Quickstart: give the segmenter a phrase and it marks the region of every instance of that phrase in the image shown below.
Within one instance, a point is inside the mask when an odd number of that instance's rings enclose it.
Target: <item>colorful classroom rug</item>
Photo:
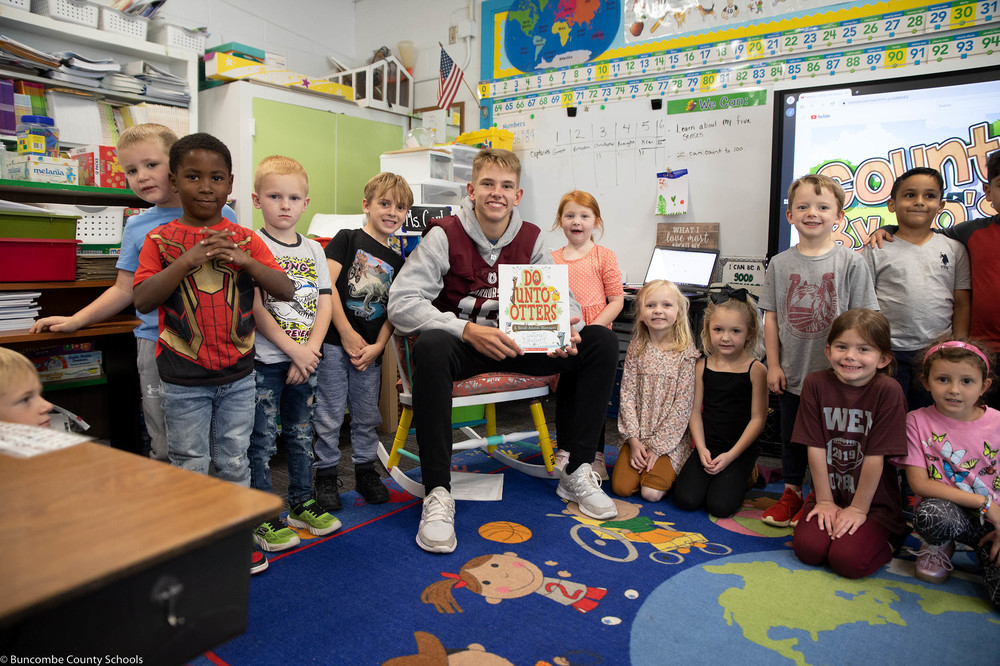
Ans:
[[[779,484],[751,492],[743,510],[732,519],[716,520],[703,513],[681,513],[669,500],[649,505],[634,498],[617,500],[620,515],[616,521],[593,521],[555,495],[556,481],[540,480],[503,468],[480,451],[456,455],[456,466],[467,471],[505,474],[502,502],[457,502],[457,551],[447,555],[425,554],[414,542],[422,504],[391,483],[392,502],[371,508],[354,492],[344,494],[343,530],[324,538],[304,538],[300,548],[271,556],[269,570],[251,579],[249,626],[246,633],[193,661],[194,666],[291,663],[346,664],[552,665],[774,664],[927,663],[997,664],[1000,616],[986,600],[970,552],[956,554],[956,572],[944,586],[929,585],[914,579],[912,556],[901,556],[871,578],[854,582],[799,563],[790,549],[791,529],[772,528],[757,520],[762,510],[778,499]]]

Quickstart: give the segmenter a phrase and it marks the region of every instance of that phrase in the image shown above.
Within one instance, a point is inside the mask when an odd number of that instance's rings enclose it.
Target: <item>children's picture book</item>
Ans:
[[[570,293],[568,283],[568,267],[564,265],[502,264],[499,268],[499,323],[501,331],[513,339],[524,352],[546,352],[567,347],[570,342]]]

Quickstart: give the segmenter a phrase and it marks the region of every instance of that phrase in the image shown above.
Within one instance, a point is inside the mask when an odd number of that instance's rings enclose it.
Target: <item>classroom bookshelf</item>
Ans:
[[[191,101],[187,106],[189,114],[189,132],[197,132],[198,116],[198,53],[193,50],[148,42],[129,36],[65,22],[0,4],[0,32],[10,38],[49,53],[68,50],[92,59],[113,58],[123,63],[135,60],[143,60],[185,79],[191,92]],[[149,99],[145,96],[88,87],[27,74],[0,66],[0,78],[18,79],[42,84],[48,89],[56,88],[74,90],[115,103],[134,104],[144,102],[170,106],[169,102]]]

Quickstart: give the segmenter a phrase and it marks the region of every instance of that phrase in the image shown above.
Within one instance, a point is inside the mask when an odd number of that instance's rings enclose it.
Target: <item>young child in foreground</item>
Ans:
[[[880,310],[889,321],[892,329],[892,349],[897,361],[896,378],[904,390],[909,410],[931,405],[932,399],[912,374],[915,356],[933,340],[943,335],[966,336],[969,328],[971,301],[971,283],[968,254],[960,242],[932,232],[932,224],[944,207],[943,195],[944,181],[939,171],[926,167],[917,167],[902,174],[893,184],[887,209],[895,214],[898,225],[895,243],[886,243],[881,250],[867,245],[861,252],[873,277]]]
[[[18,352],[4,347],[0,347],[0,421],[43,427],[50,426],[50,415],[53,405],[42,397],[42,385],[35,367],[30,360]]]
[[[834,573],[852,579],[866,577],[888,562],[909,531],[901,515],[900,490],[895,468],[884,463],[886,457],[900,455],[905,449],[905,399],[898,383],[890,378],[894,369],[889,324],[883,315],[868,309],[853,309],[837,317],[829,332],[825,353],[832,368],[806,376],[792,439],[807,448],[816,502],[806,501],[803,518],[794,529],[793,546],[796,556],[807,565],[829,564]]]
[[[289,477],[287,523],[321,537],[338,529],[342,524],[314,499],[312,482],[314,393],[322,343],[332,312],[330,277],[322,247],[317,242],[296,233],[296,225],[309,202],[307,173],[300,163],[288,157],[273,155],[262,159],[256,169],[252,202],[263,213],[264,227],[256,232],[273,254],[276,262],[292,280],[296,288],[293,301],[282,301],[255,289],[254,318],[260,335],[255,338],[256,413],[249,448],[251,488],[273,493],[269,461],[277,453],[278,419],[280,413]],[[301,542],[297,535],[276,517],[258,526],[253,539],[262,550],[275,552],[293,548]]]
[[[683,510],[692,511],[705,507],[712,516],[729,517],[740,508],[758,456],[757,438],[764,428],[768,404],[766,367],[754,357],[759,348],[760,330],[756,304],[746,290],[728,288],[710,294],[711,300],[705,312],[702,341],[707,357],[698,360],[695,369],[695,389],[689,429],[696,455],[690,456],[679,473],[673,492],[674,504]]]
[[[612,473],[612,491],[625,498],[639,492],[645,501],[660,501],[670,489],[691,452],[688,428],[692,407],[695,382],[695,364],[700,355],[694,344],[688,317],[688,300],[673,283],[665,280],[654,280],[645,284],[636,297],[636,319],[632,340],[627,351],[621,384],[618,426],[623,444]]]
[[[799,244],[773,257],[767,268],[759,305],[764,310],[766,359],[768,370],[768,389],[779,396],[782,451],[782,473],[786,487],[779,501],[763,513],[762,520],[776,526],[796,525],[800,517],[803,505],[802,486],[807,468],[806,449],[791,439],[804,378],[810,373],[827,367],[823,345],[833,321],[840,314],[852,308],[878,308],[871,276],[859,254],[834,242],[832,234],[835,225],[844,221],[845,193],[837,182],[826,176],[806,174],[789,187],[787,218],[799,234]]]
[[[369,505],[389,502],[389,492],[375,467],[379,440],[375,429],[383,422],[378,407],[381,382],[383,352],[393,330],[386,313],[390,287],[403,265],[403,258],[389,247],[389,237],[402,226],[414,197],[405,178],[384,171],[370,179],[365,187],[362,207],[367,222],[362,229],[340,230],[326,247],[326,259],[330,276],[338,291],[332,305],[332,321],[322,345],[322,356],[318,369],[315,454],[316,494],[318,502],[334,512],[343,506],[338,492],[339,438],[346,406],[350,411],[352,453],[357,491]]]
[[[139,197],[153,206],[139,215],[129,218],[122,236],[121,253],[116,264],[117,272],[116,282],[92,302],[71,316],[49,316],[36,321],[29,332],[38,333],[46,331],[69,333],[105,320],[132,306],[134,276],[139,264],[139,254],[148,231],[183,216],[179,195],[170,185],[169,152],[177,138],[172,130],[160,124],[140,124],[127,129],[117,141],[117,157],[130,188]],[[150,458],[166,461],[168,457],[162,398],[162,386],[156,364],[156,342],[158,334],[158,314],[155,309],[147,313],[139,313],[140,324],[134,331],[137,347],[137,364],[141,393],[141,401],[146,430],[150,439]],[[223,207],[222,215],[236,223],[236,213],[227,205]]]
[[[1000,447],[1000,412],[984,405],[984,395],[992,386],[991,371],[995,366],[995,357],[985,344],[946,336],[933,344],[924,354],[920,378],[934,399],[934,405],[910,412],[906,419],[908,446],[907,455],[893,461],[905,470],[909,485],[922,498],[914,512],[914,527],[923,540],[922,548],[917,553],[915,577],[928,582],[943,583],[952,569],[951,559],[955,540],[973,547],[982,571],[988,597],[996,608],[1000,609],[1000,478],[997,472],[997,454]]]
[[[580,305],[585,326],[594,324],[609,327],[621,311],[624,304],[624,291],[616,255],[612,250],[596,244],[594,237],[595,227],[603,234],[604,224],[597,201],[590,193],[574,190],[564,195],[560,202],[552,229],[561,229],[566,236],[567,245],[551,252],[554,263],[568,266],[569,288]],[[602,430],[598,448],[592,468],[606,481],[608,476],[604,454],[605,437]],[[569,459],[569,449],[559,449],[555,454],[555,466],[562,471]]]

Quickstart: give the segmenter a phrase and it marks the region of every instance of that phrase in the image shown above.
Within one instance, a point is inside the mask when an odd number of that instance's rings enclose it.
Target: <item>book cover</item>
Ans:
[[[511,338],[526,352],[545,352],[566,347],[570,342],[568,267],[564,265],[540,265],[506,264],[499,266],[499,324],[502,331]]]
[[[102,361],[102,351],[85,352],[64,354],[33,358],[32,360],[36,368],[39,372],[72,368],[83,366],[101,365]]]

